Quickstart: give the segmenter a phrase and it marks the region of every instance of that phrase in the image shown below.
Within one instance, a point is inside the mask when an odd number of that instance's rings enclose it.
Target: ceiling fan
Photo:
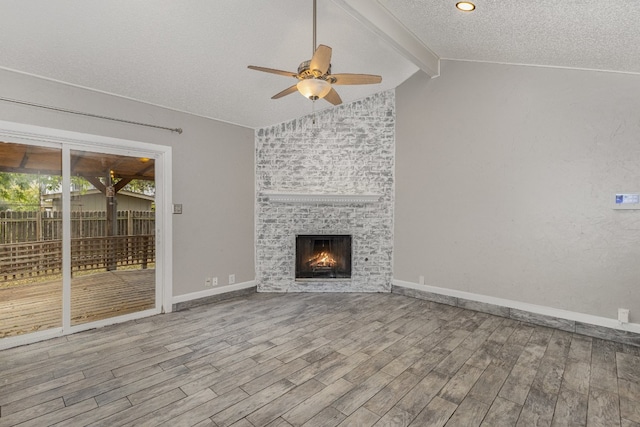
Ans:
[[[250,65],[249,69],[295,78],[299,81],[296,84],[274,95],[271,99],[278,99],[297,91],[312,101],[323,98],[335,106],[341,104],[342,100],[332,85],[349,85],[376,84],[382,82],[382,77],[377,75],[363,74],[331,74],[331,60],[332,50],[330,46],[316,44],[316,0],[313,0],[313,54],[311,60],[305,61],[299,65],[297,73],[269,68]]]

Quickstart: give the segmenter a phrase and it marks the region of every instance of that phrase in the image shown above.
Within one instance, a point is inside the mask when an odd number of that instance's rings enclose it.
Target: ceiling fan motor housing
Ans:
[[[298,79],[316,78],[324,80],[327,80],[331,73],[331,66],[330,64],[326,72],[322,75],[318,75],[311,70],[310,67],[311,60],[308,60],[301,63],[298,68]]]

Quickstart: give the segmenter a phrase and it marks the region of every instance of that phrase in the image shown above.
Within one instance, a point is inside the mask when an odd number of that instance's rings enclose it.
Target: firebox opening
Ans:
[[[314,279],[318,278],[327,279],[340,279],[351,278],[351,241],[352,239],[350,235],[298,235],[296,238],[296,260],[295,279]]]

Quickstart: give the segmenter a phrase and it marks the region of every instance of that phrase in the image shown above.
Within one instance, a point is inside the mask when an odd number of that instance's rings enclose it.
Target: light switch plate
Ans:
[[[181,204],[173,204],[173,214],[182,214],[182,209],[183,205]]]

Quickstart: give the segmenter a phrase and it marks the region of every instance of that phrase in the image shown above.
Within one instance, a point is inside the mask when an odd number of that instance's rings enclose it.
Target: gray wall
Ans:
[[[464,62],[443,61],[441,77],[429,81],[418,73],[397,89],[396,200],[394,278],[415,283],[424,275],[425,284],[611,318],[617,317],[617,307],[631,308],[631,322],[640,320],[640,211],[611,210],[614,192],[640,192],[640,76],[597,72]]]
[[[218,276],[220,285],[225,285],[229,274],[234,273],[238,283],[254,280],[254,235],[253,231],[254,159],[254,130],[79,88],[0,69],[0,94],[4,97],[171,127],[181,127],[185,132],[180,135],[166,131],[49,111],[0,101],[0,119],[15,122],[85,133],[171,146],[173,151],[173,202],[183,204],[183,215],[173,215],[173,287],[175,296],[203,290],[205,277]]]

